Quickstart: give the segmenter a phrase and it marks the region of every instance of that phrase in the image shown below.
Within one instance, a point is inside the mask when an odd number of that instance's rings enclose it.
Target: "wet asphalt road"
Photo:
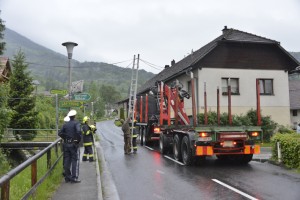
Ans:
[[[150,148],[138,146],[138,154],[124,155],[123,146],[123,137],[121,129],[115,126],[113,121],[107,121],[96,124],[100,134],[100,142],[103,149],[107,164],[110,169],[114,181],[121,200],[189,200],[200,199],[209,200],[213,199],[224,200],[258,199],[283,200],[300,200],[300,175],[293,172],[271,164],[252,161],[247,165],[243,166],[226,163],[221,163],[213,157],[208,158],[205,163],[199,166],[184,166],[180,163],[173,161],[171,157],[163,156],[156,151]]]

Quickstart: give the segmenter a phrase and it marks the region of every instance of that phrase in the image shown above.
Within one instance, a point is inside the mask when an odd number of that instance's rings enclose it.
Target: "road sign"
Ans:
[[[67,90],[63,90],[54,89],[50,90],[50,93],[53,94],[59,94],[64,95],[68,94],[68,91]]]
[[[75,100],[82,101],[86,101],[90,99],[91,98],[90,94],[86,93],[82,93],[78,94],[73,94],[73,99]]]
[[[83,103],[82,101],[60,101],[59,103],[59,107],[62,108],[79,107],[80,107],[84,104]]]

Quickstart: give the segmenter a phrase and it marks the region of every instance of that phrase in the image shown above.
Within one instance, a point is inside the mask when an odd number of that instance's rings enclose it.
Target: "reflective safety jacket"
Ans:
[[[85,123],[85,124],[82,125],[82,129],[83,141],[83,145],[85,146],[89,146],[93,145],[93,133],[89,125]]]

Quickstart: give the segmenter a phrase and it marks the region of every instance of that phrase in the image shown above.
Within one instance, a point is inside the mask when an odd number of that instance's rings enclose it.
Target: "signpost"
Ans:
[[[91,98],[90,94],[86,93],[80,93],[78,94],[73,94],[73,99],[79,101],[86,101],[90,99]]]
[[[83,103],[82,101],[60,101],[59,103],[59,107],[62,108],[79,107],[80,107],[84,104]]]
[[[52,94],[56,94],[67,95],[68,93],[68,91],[67,90],[63,90],[54,89],[50,90],[51,95]]]

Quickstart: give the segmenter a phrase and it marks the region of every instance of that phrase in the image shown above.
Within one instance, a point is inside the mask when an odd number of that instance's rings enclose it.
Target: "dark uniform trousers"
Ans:
[[[64,142],[63,147],[64,154],[63,154],[65,179],[67,181],[72,181],[78,179],[79,173],[79,161],[80,151],[79,144],[71,143],[65,143]]]

